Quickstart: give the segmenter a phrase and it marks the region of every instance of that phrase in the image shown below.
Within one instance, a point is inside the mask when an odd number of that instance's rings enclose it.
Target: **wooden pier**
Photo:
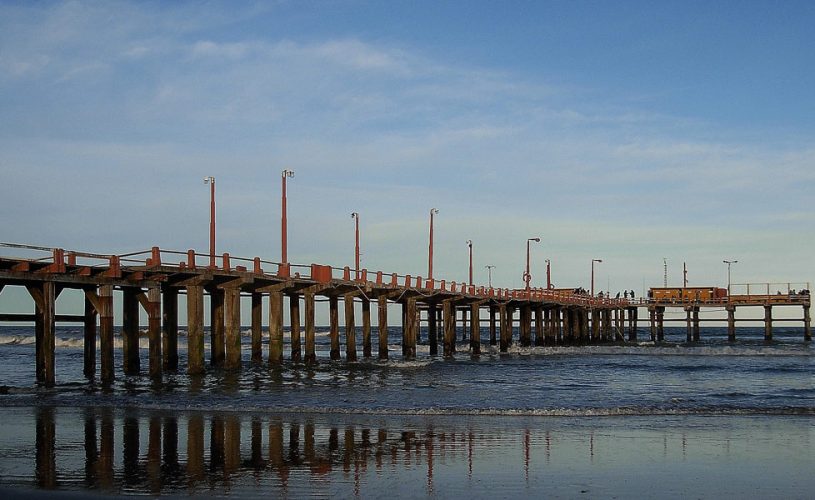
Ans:
[[[34,321],[36,336],[35,374],[38,385],[55,385],[55,322],[74,322],[84,324],[84,376],[94,381],[99,363],[99,379],[104,386],[114,382],[114,293],[121,293],[123,374],[143,374],[139,350],[140,308],[146,313],[149,348],[147,374],[160,378],[164,371],[178,371],[179,297],[186,297],[187,325],[187,373],[200,375],[210,367],[234,371],[242,368],[241,298],[251,299],[251,362],[279,366],[285,361],[284,310],[287,301],[291,318],[288,357],[292,362],[316,363],[315,338],[315,303],[319,298],[329,303],[330,360],[342,360],[338,302],[343,301],[345,324],[345,361],[358,360],[356,302],[361,304],[362,357],[373,357],[371,303],[377,306],[377,358],[388,359],[388,304],[400,304],[402,311],[402,358],[415,359],[421,321],[427,323],[429,353],[436,356],[441,342],[443,357],[452,357],[456,349],[457,320],[470,340],[469,351],[474,357],[481,353],[481,324],[488,323],[489,343],[505,353],[516,340],[522,346],[584,345],[606,342],[637,341],[639,310],[649,311],[652,341],[664,340],[665,308],[682,307],[687,311],[688,340],[699,340],[699,310],[705,307],[727,307],[730,336],[735,340],[736,307],[764,306],[767,341],[772,339],[773,306],[803,306],[804,339],[810,341],[809,295],[729,297],[727,302],[675,302],[600,298],[548,289],[509,290],[401,275],[314,264],[303,266],[252,259],[237,259],[226,253],[216,258],[216,265],[200,265],[211,256],[153,248],[149,251],[123,255],[108,255],[8,244],[4,246],[48,253],[39,259],[0,257],[0,292],[7,286],[26,287],[34,303],[34,314],[0,314],[0,321]],[[65,288],[84,291],[84,314],[56,314],[56,299]],[[207,364],[204,337],[205,293],[210,299],[210,356]],[[263,353],[263,301],[268,302],[268,350]]]

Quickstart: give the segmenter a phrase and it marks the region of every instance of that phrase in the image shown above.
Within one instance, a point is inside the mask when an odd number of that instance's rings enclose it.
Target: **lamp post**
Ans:
[[[439,210],[435,208],[430,208],[430,217],[429,240],[428,273],[428,280],[433,281],[433,244],[434,228],[433,224],[434,220],[434,215],[438,214]]]
[[[210,184],[210,232],[209,236],[210,240],[210,267],[214,269],[216,264],[215,259],[215,215],[216,211],[215,206],[215,177],[209,176],[203,179],[205,184]]]
[[[547,286],[547,290],[551,289],[552,288],[551,281],[551,276],[550,259],[545,260],[546,264],[546,268]]]
[[[594,291],[594,282],[595,284],[594,275],[594,266],[595,262],[598,263],[602,263],[602,259],[592,259],[591,264],[591,296],[593,297],[595,296]]]
[[[523,276],[523,280],[525,281],[525,287],[527,291],[530,290],[531,277],[530,270],[530,242],[534,241],[539,242],[542,240],[538,237],[533,238],[528,238],[527,241],[526,266],[526,269]]]
[[[491,277],[491,273],[493,268],[495,268],[495,266],[493,265],[487,265],[484,267],[488,269],[488,284],[489,288],[492,288]]]
[[[356,279],[358,280],[360,276],[360,255],[359,232],[359,214],[356,212],[352,212],[351,216],[355,221],[355,270]]]
[[[728,293],[728,298],[730,297],[731,291],[731,265],[739,262],[736,260],[728,261],[730,260],[723,260],[723,263],[727,264],[728,276],[728,283],[727,287]]]
[[[469,285],[473,287],[473,247],[472,240],[467,240],[467,242],[469,253]]]
[[[294,171],[286,169],[284,169],[281,174],[282,178],[282,205],[281,228],[281,260],[283,264],[288,264],[287,253],[287,198],[286,194],[287,178],[294,177]]]

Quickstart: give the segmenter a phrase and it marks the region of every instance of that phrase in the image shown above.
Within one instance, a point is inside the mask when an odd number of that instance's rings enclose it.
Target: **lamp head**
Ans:
[[[294,171],[286,169],[285,168],[282,172],[282,177],[294,177]]]
[[[467,240],[466,242],[468,246],[472,247],[472,240]]]
[[[539,242],[541,241],[541,239],[540,237],[537,237],[533,238],[529,238],[528,241],[532,241]]]
[[[215,177],[211,176],[206,176],[208,177],[204,177],[203,180],[205,184],[213,183],[214,185],[215,181]]]
[[[356,212],[352,212],[351,215],[351,217],[355,219],[359,217],[359,214]]]
[[[440,211],[436,208],[431,208],[430,213],[433,214],[438,214],[439,212]]]

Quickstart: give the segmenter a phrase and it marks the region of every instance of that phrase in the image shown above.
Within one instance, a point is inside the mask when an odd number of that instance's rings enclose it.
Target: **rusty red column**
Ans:
[[[281,222],[281,262],[284,264],[288,263],[287,254],[287,197],[286,193],[287,181],[287,177],[294,177],[294,171],[286,169],[282,171],[282,199]]]
[[[216,225],[215,217],[216,213],[215,202],[215,177],[209,176],[204,178],[204,183],[210,185],[210,232],[209,236],[210,240],[210,267],[214,268],[216,264],[215,257],[215,223]]]
[[[433,224],[434,220],[434,215],[439,213],[438,209],[434,208],[430,208],[430,218],[429,241],[429,250],[428,273],[428,280],[433,280],[433,246],[434,228]]]
[[[468,281],[469,286],[473,286],[473,245],[472,240],[467,240],[467,242],[469,253],[469,283]]]
[[[359,213],[355,212],[351,212],[351,216],[355,221],[355,279],[359,281],[360,275],[360,260],[359,225]]]

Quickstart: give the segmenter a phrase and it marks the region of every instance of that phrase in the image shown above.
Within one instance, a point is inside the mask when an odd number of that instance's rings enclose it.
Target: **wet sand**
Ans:
[[[14,407],[0,409],[0,489],[6,494],[72,493],[93,491],[105,495],[131,494],[268,496],[297,498],[310,496],[415,498],[424,496],[485,498],[526,496],[591,497],[809,498],[815,485],[815,422],[811,416],[626,416],[622,417],[396,416],[315,414],[309,415],[238,412],[170,411],[97,407],[84,408]]]

